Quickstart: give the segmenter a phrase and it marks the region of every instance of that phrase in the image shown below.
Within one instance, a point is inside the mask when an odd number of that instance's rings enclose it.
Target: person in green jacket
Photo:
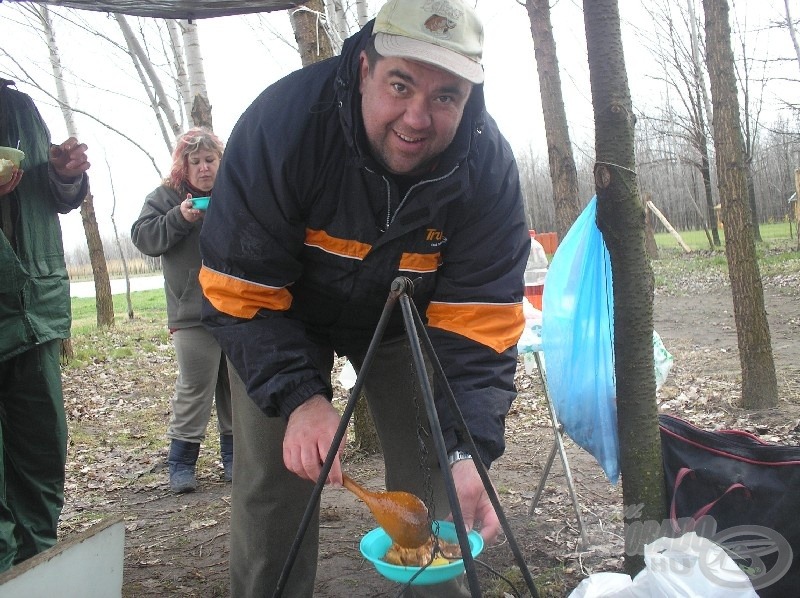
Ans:
[[[71,137],[60,145],[52,145],[48,128],[30,97],[12,88],[13,82],[0,78],[0,145],[20,148],[25,155],[9,181],[0,186],[0,381],[0,438],[2,445],[0,456],[0,572],[56,544],[58,519],[63,505],[67,436],[59,360],[62,340],[70,336],[71,316],[69,286],[58,214],[77,209],[88,193],[86,145]]]

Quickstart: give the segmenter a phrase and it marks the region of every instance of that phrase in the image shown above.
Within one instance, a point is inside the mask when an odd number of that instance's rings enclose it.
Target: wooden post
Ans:
[[[649,210],[645,210],[645,245],[646,251],[650,259],[658,259],[659,255],[657,246],[654,235],[652,219],[651,219]],[[649,192],[643,192],[641,196],[643,205],[646,207],[647,203],[651,201],[652,194]]]
[[[691,253],[691,249],[683,240],[680,235],[672,226],[665,217],[654,205],[652,201],[648,201],[646,205],[658,218],[676,240],[686,253]]]

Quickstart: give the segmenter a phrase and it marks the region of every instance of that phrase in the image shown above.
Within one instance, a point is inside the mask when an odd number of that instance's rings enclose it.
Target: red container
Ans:
[[[529,302],[537,309],[541,311],[542,309],[542,298],[544,285],[526,285],[524,293]]]
[[[533,230],[531,236],[534,238],[543,246],[545,253],[551,256],[555,253],[558,245],[558,237],[556,232],[537,233]]]

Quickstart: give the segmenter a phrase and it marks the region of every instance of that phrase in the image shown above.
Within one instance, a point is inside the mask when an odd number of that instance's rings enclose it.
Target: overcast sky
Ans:
[[[479,0],[476,5],[486,27],[484,62],[486,74],[485,90],[487,106],[516,152],[526,152],[529,147],[547,163],[535,60],[527,12],[516,0]],[[301,66],[298,53],[252,16],[199,20],[199,34],[216,133],[225,141],[240,114],[265,86]],[[130,63],[109,60],[100,42],[57,21],[57,39],[65,66],[80,73],[88,83],[68,90],[71,99],[80,109],[102,117],[146,147],[155,157],[162,174],[168,170],[170,159],[150,108],[131,96],[141,97],[141,87],[132,74]],[[116,195],[115,220],[119,232],[127,234],[141,207],[145,196],[159,184],[159,175],[149,160],[133,146],[81,114],[76,120],[81,140],[89,145],[90,177],[101,235],[111,237],[111,205]],[[581,1],[557,0],[552,12],[571,136],[579,152],[593,155],[593,123]],[[640,110],[660,104],[664,88],[653,76],[660,71],[644,43],[652,37],[650,18],[641,11],[641,0],[620,0],[626,60],[634,105]],[[32,72],[42,68],[38,76],[49,83],[46,47],[26,28],[18,24],[19,18],[10,2],[0,3],[3,34],[0,38],[0,76],[20,77],[4,52],[12,53]],[[63,119],[53,101],[29,86],[19,88],[34,97],[57,143],[67,137]],[[756,15],[763,26],[769,19],[783,19],[783,2],[778,0],[749,0],[750,7],[759,8],[745,26],[754,31]],[[65,248],[86,245],[78,212],[62,217]],[[789,33],[771,33],[768,40],[766,30],[753,44],[792,56]],[[103,13],[80,12],[92,26],[120,38],[117,24]],[[287,14],[283,11],[261,17],[279,34],[292,41]],[[91,84],[107,88],[115,94],[91,90]],[[369,5],[375,10],[384,2],[373,2]],[[748,4],[739,0],[740,10]],[[698,1],[698,15],[703,13]],[[766,99],[774,104],[775,96]]]

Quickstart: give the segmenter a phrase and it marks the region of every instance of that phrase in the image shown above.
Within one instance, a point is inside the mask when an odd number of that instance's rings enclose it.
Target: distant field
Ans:
[[[153,260],[135,259],[129,259],[126,264],[128,269],[129,276],[133,276],[148,275],[160,272],[160,269],[154,266]],[[67,268],[68,274],[71,281],[78,281],[91,280],[93,276],[90,264],[85,264],[77,265],[68,263]],[[110,259],[106,261],[110,278],[124,278],[124,269],[122,261],[118,259]]]
[[[134,314],[134,318],[152,321],[162,321],[166,327],[166,301],[163,289],[144,291],[131,293],[131,300]],[[72,298],[72,313],[73,317],[72,330],[73,335],[90,332],[96,329],[96,308],[95,297],[89,298]],[[124,294],[113,295],[115,319],[118,324],[127,321],[128,317],[127,313],[128,309],[126,298]]]
[[[797,233],[793,224],[791,230],[792,235],[790,238],[790,226],[788,222],[762,224],[759,229],[764,242],[796,240]],[[684,242],[693,250],[710,250],[708,239],[704,230],[697,230],[695,231],[678,231]],[[670,249],[680,249],[678,242],[670,233],[665,232],[655,234],[656,242],[659,248]],[[724,228],[720,228],[719,231],[721,241],[724,245]],[[720,246],[719,250],[723,251],[723,246]]]

